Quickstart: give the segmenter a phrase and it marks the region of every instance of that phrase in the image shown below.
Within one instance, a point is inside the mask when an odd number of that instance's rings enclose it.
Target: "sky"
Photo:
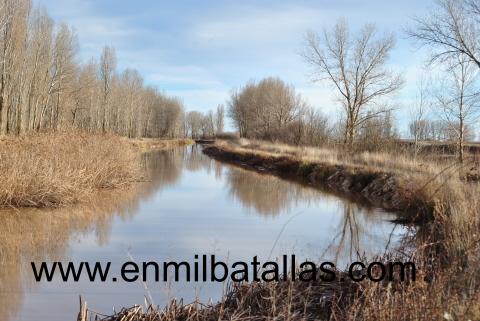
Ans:
[[[258,80],[270,76],[279,77],[296,88],[312,106],[334,119],[340,111],[334,90],[328,83],[313,83],[312,70],[300,55],[304,47],[305,34],[309,30],[320,32],[325,28],[332,28],[338,19],[346,18],[353,34],[366,23],[374,23],[380,32],[394,32],[397,38],[397,44],[391,55],[390,68],[404,74],[405,85],[394,99],[397,109],[395,116],[399,122],[399,132],[405,132],[410,108],[415,99],[417,85],[427,58],[426,51],[417,47],[404,33],[405,28],[412,24],[411,17],[425,15],[432,6],[432,0],[414,0],[394,1],[377,0],[255,1],[211,1],[116,0],[35,0],[35,4],[45,6],[55,22],[65,22],[75,28],[79,41],[79,60],[86,62],[93,57],[98,58],[104,45],[116,47],[119,69],[132,68],[139,70],[148,85],[154,86],[168,94],[179,97],[184,103],[187,110],[206,111],[226,102],[231,91],[251,80]]]

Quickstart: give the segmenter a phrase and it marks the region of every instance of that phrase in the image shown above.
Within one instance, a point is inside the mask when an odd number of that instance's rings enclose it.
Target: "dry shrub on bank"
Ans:
[[[27,207],[51,207],[71,204],[83,199],[96,190],[102,188],[113,188],[127,185],[138,179],[140,173],[136,159],[136,155],[128,142],[112,135],[94,135],[76,131],[74,132],[60,132],[39,134],[19,137],[0,137],[0,206]]]
[[[336,282],[326,283],[322,281],[302,282],[289,279],[288,281],[229,284],[220,303],[204,305],[198,301],[185,305],[182,300],[171,300],[163,310],[151,305],[145,309],[140,306],[124,309],[117,314],[98,319],[104,321],[118,321],[122,320],[149,321],[185,321],[189,320],[208,321],[229,320],[238,321],[283,320],[295,321],[318,320],[328,320],[330,310],[333,303],[345,305],[350,302],[351,295],[357,287],[353,282]],[[99,317],[95,311],[89,311],[85,303],[79,314],[79,321],[95,320]]]
[[[348,321],[372,320],[379,321],[399,321],[416,320],[420,321],[443,320],[480,320],[480,305],[479,278],[473,269],[459,275],[455,268],[439,271],[433,276],[427,276],[422,267],[418,270],[415,282],[377,282],[365,281],[356,284],[350,281],[326,283],[322,281],[301,282],[284,281],[269,283],[261,282],[235,285],[229,288],[219,303],[206,305],[196,302],[184,305],[182,301],[171,300],[165,309],[150,306],[146,310],[139,306],[125,309],[114,315],[100,319],[107,321],[134,320],[139,321],[163,321],[184,320],[211,321],[215,320],[250,321],[280,320],[291,321],[323,320]],[[80,320],[94,320],[96,313],[84,308]]]
[[[344,152],[340,149],[315,147],[295,146],[256,140],[239,139],[233,140],[216,141],[216,145],[238,151],[261,153],[279,156],[285,155],[305,161],[325,163],[331,165],[342,165],[354,167],[364,167],[373,170],[380,170],[388,172],[431,174],[437,173],[445,167],[450,165],[451,161],[435,157],[436,156],[413,159],[412,156],[403,151],[395,152],[359,152],[352,155]]]

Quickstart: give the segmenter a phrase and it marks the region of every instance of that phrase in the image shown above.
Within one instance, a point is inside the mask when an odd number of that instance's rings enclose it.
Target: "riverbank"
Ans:
[[[39,208],[64,206],[88,200],[90,196],[100,189],[109,189],[126,187],[140,180],[142,176],[139,159],[140,152],[156,149],[167,149],[190,144],[190,140],[181,139],[173,140],[138,139],[129,139],[112,135],[98,135],[90,134],[79,131],[65,131],[13,137],[8,136],[0,137],[0,195],[0,207],[35,207]]]
[[[364,154],[352,159],[343,158],[341,154],[335,151],[309,148],[297,148],[284,145],[276,145],[242,140],[244,141],[219,141],[212,145],[207,145],[202,152],[213,158],[265,173],[270,173],[285,178],[299,180],[315,187],[348,197],[365,204],[398,213],[400,220],[417,223],[432,220],[436,198],[429,195],[440,184],[444,184],[446,180],[454,181],[454,177],[446,175],[436,177],[436,173],[442,171],[434,166],[425,167],[419,164],[413,164],[406,159],[399,159],[393,160],[386,155]],[[430,183],[431,176],[435,178]]]

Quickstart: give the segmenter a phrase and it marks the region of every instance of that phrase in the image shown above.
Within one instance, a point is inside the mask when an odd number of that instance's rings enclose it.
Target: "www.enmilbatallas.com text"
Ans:
[[[165,282],[171,281],[202,282],[222,282],[226,281],[241,282],[258,282],[287,281],[287,280],[308,282],[313,280],[327,282],[351,280],[357,283],[366,280],[375,282],[386,281],[415,281],[416,269],[413,262],[353,262],[342,272],[331,262],[316,263],[309,261],[302,261],[298,266],[295,255],[282,255],[279,260],[262,262],[255,255],[250,262],[240,261],[228,263],[216,259],[215,255],[195,255],[191,262],[181,261],[156,262],[152,261],[139,263],[131,261],[126,262],[121,265],[118,276],[110,276],[112,262],[96,262],[92,264],[88,262],[43,262],[39,263],[31,262],[32,271],[36,282],[45,281],[50,282],[55,279],[65,282],[77,282],[82,278],[92,282],[122,281],[127,282],[146,281]],[[288,273],[295,270],[297,273]]]

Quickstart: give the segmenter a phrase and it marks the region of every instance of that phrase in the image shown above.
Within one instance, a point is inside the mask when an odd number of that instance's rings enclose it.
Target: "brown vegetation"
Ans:
[[[134,147],[144,152],[154,150],[160,150],[171,149],[177,147],[185,146],[195,144],[195,142],[191,139],[165,139],[143,138],[139,138],[135,139],[128,139],[127,141],[131,143]]]
[[[0,179],[3,183],[0,189],[0,207],[54,207],[72,204],[85,199],[94,192],[99,189],[124,187],[138,181],[142,175],[140,168],[139,152],[168,149],[193,144],[191,139],[178,139],[166,140],[143,138],[129,139],[111,135],[94,135],[78,131],[61,132],[37,134],[18,137],[12,136],[0,136]]]
[[[27,207],[47,207],[71,204],[83,199],[98,189],[119,187],[128,185],[139,179],[140,175],[136,153],[127,141],[112,135],[93,135],[80,132],[57,132],[18,137],[5,136],[0,138],[0,201],[0,206]]]
[[[240,137],[254,139],[275,140],[293,144],[310,145],[320,145],[330,138],[328,134],[330,128],[326,117],[321,113],[306,105],[303,99],[296,91],[294,87],[277,78],[267,78],[257,82],[250,82],[243,87],[232,93],[228,106],[228,114],[239,133]]]
[[[417,282],[385,285],[370,283],[362,284],[356,293],[349,293],[351,301],[348,305],[334,304],[326,319],[341,320],[428,320],[444,318],[455,321],[460,317],[475,320],[480,317],[480,279],[475,270],[479,263],[480,251],[480,239],[478,235],[480,203],[477,199],[479,187],[462,180],[462,170],[453,162],[425,159],[409,160],[408,155],[381,153],[363,153],[348,156],[333,150],[294,147],[241,140],[237,142],[220,142],[205,149],[207,154],[263,171],[303,178],[314,184],[326,185],[337,191],[341,190],[363,196],[375,205],[398,210],[403,217],[409,208],[416,214],[430,214],[422,223],[412,241],[413,253],[411,257],[423,275]],[[316,292],[317,298],[324,295]],[[429,208],[425,213],[421,208]]]

